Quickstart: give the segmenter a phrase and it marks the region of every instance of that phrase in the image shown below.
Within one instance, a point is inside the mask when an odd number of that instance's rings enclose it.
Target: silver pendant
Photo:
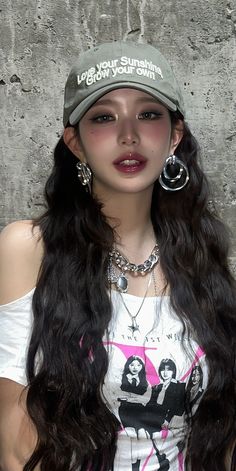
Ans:
[[[131,330],[132,334],[134,335],[135,332],[139,331],[139,325],[137,323],[136,318],[132,317],[132,325],[128,326],[128,329]]]
[[[121,274],[117,279],[116,283],[117,287],[118,290],[123,293],[126,293],[128,289],[128,280],[124,274]]]

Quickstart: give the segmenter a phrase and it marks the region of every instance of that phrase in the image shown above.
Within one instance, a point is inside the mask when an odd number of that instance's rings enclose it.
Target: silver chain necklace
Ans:
[[[145,293],[140,305],[135,315],[132,314],[128,308],[125,302],[121,292],[119,292],[122,302],[131,320],[131,325],[128,325],[128,329],[132,332],[133,337],[136,332],[140,332],[138,323],[137,322],[137,317],[140,312],[142,308],[144,303],[147,296],[148,291],[150,287],[152,279],[153,279],[155,290],[155,294],[156,292],[156,284],[154,275],[154,271],[152,271],[152,272],[149,279]]]
[[[115,284],[118,291],[122,293],[126,293],[128,289],[128,280],[126,274],[128,272],[134,273],[137,275],[145,275],[151,271],[159,261],[159,248],[157,244],[156,244],[147,260],[142,264],[137,265],[131,262],[116,249],[114,248],[109,254],[108,280],[111,284]],[[116,265],[120,270],[120,274],[116,272],[113,265]]]

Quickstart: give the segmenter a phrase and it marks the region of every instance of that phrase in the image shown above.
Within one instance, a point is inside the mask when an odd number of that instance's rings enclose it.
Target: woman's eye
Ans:
[[[97,123],[105,123],[113,120],[114,119],[113,116],[106,114],[102,115],[100,115],[92,117],[91,120],[92,122]]]
[[[144,120],[151,120],[158,119],[163,115],[159,112],[155,111],[146,111],[144,112],[139,115],[139,119]]]

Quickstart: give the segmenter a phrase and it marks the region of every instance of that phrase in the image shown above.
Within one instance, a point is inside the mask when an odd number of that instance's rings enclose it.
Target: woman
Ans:
[[[193,412],[196,410],[196,406],[198,403],[204,391],[203,386],[203,374],[202,369],[200,365],[196,365],[193,369],[190,376],[186,393],[186,400],[188,403],[191,411]]]
[[[175,415],[180,416],[184,413],[185,391],[185,383],[176,380],[176,366],[173,360],[169,359],[163,359],[160,364],[159,369],[159,373],[161,381],[158,385],[153,386],[150,400],[146,406],[146,413],[150,417],[146,421],[149,425],[148,431],[151,437],[157,431],[168,427],[171,420]]]
[[[127,434],[135,434],[137,437],[140,427],[140,417],[141,419],[144,408],[144,404],[147,402],[147,398],[143,399],[144,395],[147,391],[148,385],[146,378],[145,365],[142,359],[136,355],[132,355],[125,363],[120,390],[129,394],[121,394],[117,401],[120,401],[119,414],[120,422],[125,429]],[[131,430],[127,429],[131,428]]]
[[[227,457],[235,438],[235,392],[233,375],[235,344],[235,285],[227,265],[228,243],[224,227],[208,208],[208,191],[205,177],[198,164],[198,147],[185,122],[182,96],[170,67],[159,51],[148,45],[117,42],[99,46],[82,54],[70,72],[65,89],[64,116],[64,132],[56,147],[54,167],[46,185],[47,211],[38,220],[13,223],[2,232],[0,246],[1,356],[0,413],[0,461],[3,471],[115,470],[130,471],[138,450],[137,466],[144,461],[146,471],[156,470],[156,455],[146,436],[138,442],[120,430],[117,401],[124,359],[139,354],[144,360],[148,382],[155,384],[157,359],[161,353],[160,344],[166,349],[166,357],[174,357],[180,372],[192,362],[190,351],[204,351],[202,363],[209,382],[197,412],[190,423],[185,416],[175,432],[184,444],[181,457],[172,432],[155,437],[156,447],[171,471],[187,468],[191,461],[191,470],[225,471]],[[171,324],[177,340],[172,342],[168,336]],[[149,334],[153,328],[155,332],[154,341]]]
[[[143,395],[147,391],[148,385],[146,378],[145,366],[143,360],[139,357],[134,355],[129,357],[124,367],[124,371],[122,377],[121,390],[132,393]]]

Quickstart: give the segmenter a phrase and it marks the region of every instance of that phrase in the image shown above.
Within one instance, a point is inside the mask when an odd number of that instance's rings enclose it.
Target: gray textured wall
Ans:
[[[78,52],[99,42],[120,39],[149,42],[159,47],[171,62],[184,92],[187,111],[187,119],[193,131],[201,143],[204,167],[212,183],[214,196],[221,215],[232,231],[232,262],[235,269],[236,262],[236,81],[236,1],[218,0],[30,0],[2,0],[0,7],[1,28],[0,37],[0,109],[1,131],[1,175],[0,226],[19,218],[29,218],[38,214],[43,209],[42,189],[50,168],[52,150],[62,131],[62,110],[64,82],[74,58]]]

